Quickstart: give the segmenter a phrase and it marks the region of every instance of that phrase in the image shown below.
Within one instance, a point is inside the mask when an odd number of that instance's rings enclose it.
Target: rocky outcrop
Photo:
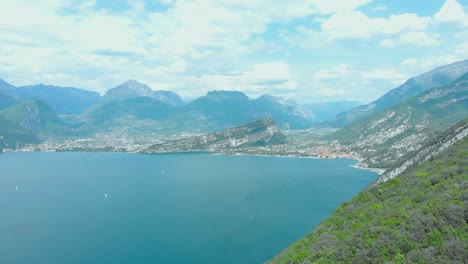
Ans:
[[[380,98],[374,102],[356,107],[348,111],[338,114],[333,118],[321,124],[322,126],[343,127],[354,122],[364,119],[372,115],[395,105],[430,88],[438,87],[448,85],[457,79],[468,71],[468,60],[456,62],[443,66],[437,68],[430,71],[409,79],[403,84],[396,88],[391,90]]]
[[[143,153],[158,153],[181,152],[193,152],[204,151],[223,152],[223,150],[235,148],[247,144],[262,144],[275,143],[283,140],[285,136],[279,131],[273,119],[267,118],[243,126],[227,129],[217,132],[199,136],[157,144],[150,147],[143,151]]]
[[[360,166],[367,167],[387,168],[392,166],[402,157],[419,149],[425,145],[427,141],[436,138],[447,129],[468,116],[468,72],[450,85],[431,89],[413,97],[388,109],[373,115],[364,120],[354,123],[331,135],[330,139],[337,140],[359,154],[361,158]]]
[[[450,129],[440,136],[415,152],[411,157],[402,159],[401,162],[385,172],[371,185],[376,187],[379,183],[387,181],[399,175],[409,168],[420,164],[431,159],[451,146],[468,135],[468,119],[465,120],[456,125],[454,128]]]

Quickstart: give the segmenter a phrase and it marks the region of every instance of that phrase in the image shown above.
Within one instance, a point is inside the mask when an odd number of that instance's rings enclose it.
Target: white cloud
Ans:
[[[316,71],[311,79],[304,81],[310,84],[308,88],[307,93],[303,96],[311,98],[321,98],[327,100],[370,100],[376,99],[390,89],[396,87],[409,77],[395,68],[391,67],[382,66],[375,69],[371,68],[346,65],[347,64],[340,64],[335,66],[321,69]]]
[[[333,15],[321,25],[322,30],[329,35],[332,39],[353,38],[370,39],[373,35],[378,34],[391,35],[410,30],[422,30],[426,28],[431,19],[428,17],[420,17],[415,14],[411,14],[391,15],[388,19],[382,18],[371,18],[360,12],[354,11],[352,12],[347,12]]]
[[[375,6],[372,9],[372,11],[377,12],[387,10],[388,8],[387,6],[382,4],[379,4]]]
[[[292,75],[288,64],[281,62],[268,62],[258,64],[251,68],[241,72],[238,71],[225,74],[203,74],[197,77],[193,76],[188,76],[184,81],[190,84],[191,88],[183,91],[185,95],[194,96],[204,93],[211,90],[235,90],[243,92],[252,97],[256,97],[262,94],[282,94],[293,93],[298,89],[297,84]]]
[[[457,23],[463,26],[468,26],[468,15],[465,13],[461,4],[454,0],[446,0],[442,7],[441,8],[434,16],[435,21],[438,22],[444,22]]]
[[[405,45],[409,47],[439,45],[442,39],[453,52],[439,63],[452,58],[468,57],[466,44],[457,46],[446,37],[448,33],[440,32],[441,36],[427,31],[438,24],[431,22],[432,17],[422,17],[416,14],[403,14],[384,17],[370,17],[358,9],[369,4],[373,0],[300,0],[292,1],[270,0],[154,0],[165,6],[156,13],[146,9],[150,5],[142,0],[125,0],[132,8],[128,10],[97,9],[94,0],[75,1],[71,0],[1,0],[0,5],[0,58],[2,62],[0,76],[17,85],[44,82],[60,85],[71,85],[102,92],[130,78],[139,79],[157,89],[169,89],[195,96],[212,89],[242,90],[250,95],[265,93],[295,93],[302,89],[312,89],[312,95],[328,94],[353,94],[367,97],[367,94],[359,93],[358,86],[380,82],[395,83],[402,75],[387,64],[372,70],[370,55],[362,59],[364,70],[350,66],[350,53],[364,52],[346,49],[347,42],[333,42],[344,39],[373,40],[358,42],[374,51],[374,42],[389,46]],[[434,21],[462,21],[461,9],[450,0],[451,6],[442,8],[434,17]],[[318,70],[310,77],[310,69],[325,61],[337,66]],[[383,63],[389,62],[389,55],[383,55],[375,58]],[[464,43],[466,33],[460,33],[453,37]],[[313,51],[302,49],[311,47],[321,51],[316,55]],[[458,8],[457,15],[451,17],[446,15]],[[392,7],[389,1],[387,8],[390,12]],[[282,30],[282,38],[275,36]],[[315,89],[308,87],[317,84]],[[302,82],[302,75],[307,75]]]
[[[425,32],[410,32],[400,35],[398,38],[381,40],[380,45],[386,47],[394,47],[400,45],[409,45],[421,47],[436,46],[441,44],[440,35],[438,34],[429,34]]]
[[[354,10],[359,7],[367,4],[373,1],[371,0],[336,0],[332,1],[328,0],[313,0],[311,1],[320,12],[324,14],[338,13],[350,11]]]
[[[365,81],[386,81],[392,83],[396,85],[401,84],[408,76],[402,73],[395,69],[389,68],[383,68],[385,69],[380,69],[365,71],[361,73],[361,78]]]
[[[288,64],[281,62],[271,62],[265,63],[258,64],[249,72],[244,75],[246,79],[253,83],[266,81],[283,80],[287,80],[291,78],[290,70]]]
[[[442,65],[446,65],[458,61],[466,60],[468,57],[468,43],[464,42],[453,46],[451,52],[446,53],[442,55],[426,56],[409,58],[403,60],[398,67],[403,71],[411,76],[415,76],[433,69]]]
[[[176,1],[174,0],[159,0],[160,3],[165,5],[169,5],[174,3]]]
[[[383,68],[370,70],[358,69],[354,69],[349,66],[344,64],[341,64],[334,67],[330,68],[323,69],[318,71],[314,74],[314,80],[322,82],[331,81],[336,81],[346,83],[350,81],[350,80],[367,82],[376,80],[377,81],[389,81],[394,83],[396,82],[400,82],[407,76],[394,69],[390,68]]]
[[[332,68],[328,68],[317,71],[314,75],[314,79],[317,81],[324,81],[341,79],[344,77],[346,78],[350,76],[352,72],[347,65],[342,64]]]
[[[328,14],[352,10],[371,1],[369,0],[341,0],[340,5],[331,5],[326,1],[317,1],[299,0],[294,2],[276,1],[211,0],[180,1],[160,0],[161,4],[167,5],[167,9],[154,14],[145,9],[145,2],[141,0],[126,0],[133,9],[120,12],[115,12],[109,9],[95,9],[95,0],[77,1],[46,0],[38,2],[26,0],[5,0],[0,2],[0,25],[2,46],[0,48],[0,58],[2,58],[2,76],[18,85],[36,82],[48,82],[60,85],[73,85],[103,92],[109,87],[128,78],[140,79],[148,83],[163,84],[167,87],[177,87],[188,84],[199,76],[218,84],[217,89],[239,88],[248,91],[259,92],[264,89],[269,90],[295,90],[297,85],[291,78],[289,65],[274,63],[258,64],[238,77],[208,74],[203,74],[199,63],[205,61],[213,71],[217,71],[217,65],[224,65],[226,61],[233,61],[236,57],[262,50],[281,51],[276,44],[253,36],[264,32],[270,23],[275,22],[283,23],[312,14]],[[232,67],[248,68],[246,65],[232,65]],[[192,70],[197,71],[194,76],[188,76]],[[206,87],[212,85],[207,80]]]

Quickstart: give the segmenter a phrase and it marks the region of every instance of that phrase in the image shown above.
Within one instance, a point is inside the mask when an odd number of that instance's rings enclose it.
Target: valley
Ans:
[[[0,9],[0,264],[160,263],[165,264],[375,264],[468,264],[468,0],[414,1],[369,0],[245,1],[215,0],[85,0],[1,0]]]
[[[358,167],[371,168],[382,171],[391,166],[400,158],[418,149],[427,141],[436,137],[447,128],[467,116],[468,83],[467,79],[468,61],[462,61],[439,67],[410,79],[367,106],[356,106],[351,102],[338,102],[332,107],[323,105],[303,106],[323,115],[340,107],[355,107],[347,112],[343,112],[325,122],[313,123],[318,114],[307,112],[296,102],[265,94],[253,100],[239,91],[213,91],[190,102],[185,102],[175,93],[168,91],[154,91],[148,86],[133,79],[111,89],[101,98],[96,99],[97,94],[74,88],[43,85],[16,87],[4,81],[0,82],[0,92],[3,105],[0,114],[7,122],[14,124],[22,133],[16,133],[16,140],[11,140],[6,131],[6,125],[0,125],[0,133],[4,138],[0,145],[2,151],[36,151],[147,152],[151,146],[178,142],[179,148],[170,147],[156,152],[193,151],[213,151],[229,155],[263,155],[320,158],[351,158],[359,161]],[[248,139],[252,133],[241,128],[257,120],[273,120],[272,129],[285,135],[280,142],[266,142],[262,144]],[[225,139],[230,142],[238,141],[250,144],[230,144],[214,147],[187,147],[187,140],[196,137],[222,133],[227,130],[238,131],[234,137],[229,132]],[[353,121],[336,121],[343,116],[355,116],[354,112],[362,113]],[[372,109],[370,113],[361,109]],[[265,139],[260,136],[257,141]],[[81,98],[74,101],[70,98]],[[341,127],[335,127],[338,122]]]

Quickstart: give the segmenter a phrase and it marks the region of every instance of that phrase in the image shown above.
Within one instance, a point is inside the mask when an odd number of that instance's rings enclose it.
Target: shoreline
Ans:
[[[229,156],[255,156],[270,157],[285,158],[289,158],[310,159],[322,159],[326,160],[341,159],[347,159],[356,161],[356,164],[348,166],[358,169],[370,171],[375,173],[379,175],[383,174],[386,170],[386,169],[379,168],[375,168],[363,167],[359,164],[361,164],[361,160],[358,158],[345,157],[329,158],[316,157],[312,156],[290,155],[275,155],[261,154],[247,153],[249,154],[243,153],[236,153],[230,154],[219,152],[215,154],[217,154]]]
[[[325,159],[329,160],[336,159],[347,159],[356,161],[357,163],[349,166],[357,169],[366,170],[373,172],[379,175],[383,174],[386,169],[377,168],[361,167],[361,161],[359,158],[347,157],[341,157],[327,158],[311,156],[297,155],[292,154],[288,155],[274,154],[267,154],[245,153],[239,152],[229,153],[217,151],[201,151],[179,152],[155,153],[143,153],[135,151],[86,151],[78,150],[80,151],[68,150],[11,150],[1,152],[2,154],[11,153],[18,153],[23,152],[27,153],[32,152],[41,152],[45,153],[56,152],[69,152],[98,153],[116,153],[139,154],[151,155],[164,154],[209,154],[213,155],[236,156],[255,156],[264,157],[287,158],[312,159]]]

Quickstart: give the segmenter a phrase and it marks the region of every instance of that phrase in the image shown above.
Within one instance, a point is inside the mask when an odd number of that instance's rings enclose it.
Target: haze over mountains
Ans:
[[[138,135],[156,133],[163,135],[172,135],[180,133],[207,133],[242,125],[264,118],[273,117],[282,128],[293,129],[308,127],[311,123],[306,114],[301,111],[299,106],[293,102],[289,102],[277,97],[266,95],[256,99],[251,99],[241,92],[229,91],[213,91],[193,101],[186,103],[176,93],[168,91],[154,91],[147,85],[131,80],[111,89],[102,97],[97,93],[70,87],[61,87],[41,84],[17,87],[2,80],[0,84],[0,115],[2,119],[0,125],[0,133],[2,137],[2,148],[17,148],[26,144],[37,143],[41,140],[55,140],[59,138],[75,137],[87,137],[96,133],[104,133],[116,131],[124,136],[132,137]]]
[[[365,159],[365,163],[371,167],[378,166],[387,167],[393,164],[399,158],[410,152],[418,149],[427,141],[434,138],[449,127],[462,120],[468,116],[468,72],[448,85],[429,89],[380,112],[372,115],[365,119],[355,122],[332,134],[329,138],[337,140],[341,143],[349,146],[354,150],[359,152]]]
[[[170,91],[155,91],[148,86],[135,80],[129,80],[116,87],[109,89],[105,95],[101,96],[97,93],[71,87],[62,87],[41,84],[18,87],[0,80],[0,115],[23,132],[18,135],[26,135],[25,141],[17,140],[13,145],[30,142],[30,134],[41,139],[68,136],[80,136],[84,137],[97,133],[106,133],[117,131],[131,135],[150,133],[157,133],[163,135],[173,135],[181,133],[209,133],[246,124],[257,120],[271,117],[281,129],[307,129],[317,122],[330,118],[318,126],[345,127],[329,138],[351,148],[364,158],[369,158],[370,153],[378,153],[365,163],[370,166],[387,166],[406,153],[400,147],[408,143],[406,150],[416,149],[423,141],[439,134],[444,128],[457,122],[467,114],[466,73],[468,69],[468,60],[442,66],[410,79],[400,86],[390,91],[374,102],[352,108],[358,103],[346,101],[310,104],[302,106],[293,100],[288,100],[270,95],[265,95],[252,99],[243,93],[236,91],[212,91],[190,102],[184,102],[178,94]],[[6,129],[4,124],[0,129],[0,135],[7,135],[11,128]],[[343,110],[349,110],[333,116]],[[393,148],[386,148],[390,143]]]
[[[335,117],[323,123],[322,125],[327,126],[342,127],[353,122],[361,120],[373,114],[381,111],[430,88],[442,86],[450,84],[468,71],[468,60],[460,61],[436,68],[430,71],[409,79],[403,84],[391,90],[375,101],[368,104],[362,105],[339,114]]]

